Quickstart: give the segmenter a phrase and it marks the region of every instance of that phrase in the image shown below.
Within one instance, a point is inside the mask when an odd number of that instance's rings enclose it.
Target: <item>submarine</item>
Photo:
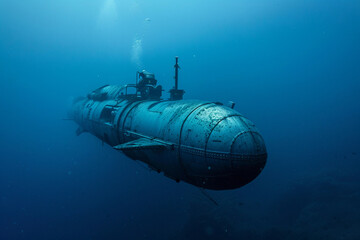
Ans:
[[[203,189],[220,190],[236,189],[247,184],[256,178],[261,172],[266,164],[267,154],[265,143],[263,138],[253,123],[234,109],[234,102],[227,106],[221,103],[208,101],[183,99],[185,91],[178,88],[178,74],[179,70],[178,57],[175,57],[175,85],[170,91],[170,99],[162,99],[162,86],[158,84],[154,74],[146,71],[137,72],[135,83],[121,86],[113,85],[105,85],[91,92],[85,97],[79,97],[74,99],[68,112],[69,118],[73,120],[78,124],[77,135],[87,132],[95,136],[105,143],[110,145],[114,150],[122,152],[131,159],[144,162],[152,169],[177,182],[183,181]]]

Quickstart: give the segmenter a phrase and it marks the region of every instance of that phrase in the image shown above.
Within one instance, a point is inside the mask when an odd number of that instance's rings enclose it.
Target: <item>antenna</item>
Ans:
[[[170,100],[179,100],[183,99],[183,96],[185,92],[184,90],[179,90],[178,87],[178,71],[180,68],[178,62],[178,56],[176,56],[175,59],[175,64],[174,66],[175,70],[175,74],[174,78],[175,80],[175,84],[174,88],[170,90]]]
[[[175,59],[176,62],[174,66],[175,70],[175,78],[174,76],[175,80],[175,90],[178,90],[178,69],[180,68],[178,64],[178,56],[176,56]]]

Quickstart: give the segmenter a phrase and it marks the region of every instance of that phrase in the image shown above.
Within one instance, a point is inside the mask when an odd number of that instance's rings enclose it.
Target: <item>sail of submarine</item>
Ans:
[[[144,71],[137,73],[136,83],[122,86],[114,86],[106,85],[91,92],[85,97],[79,97],[74,100],[69,111],[69,117],[75,121],[79,126],[77,133],[88,132],[94,135],[117,150],[121,151],[133,160],[139,160],[147,164],[153,169],[178,182],[183,181],[205,189],[222,190],[238,188],[250,182],[258,176],[264,167],[267,159],[267,151],[262,137],[253,123],[231,107],[227,107],[220,103],[197,100],[183,100],[184,90],[178,89],[178,60],[176,56],[175,71],[175,87],[170,90],[170,99],[161,99],[162,87],[157,84],[154,74]]]

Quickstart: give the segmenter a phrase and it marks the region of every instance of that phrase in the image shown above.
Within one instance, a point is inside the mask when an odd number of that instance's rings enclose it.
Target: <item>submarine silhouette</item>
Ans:
[[[154,74],[145,71],[137,72],[136,83],[122,86],[114,86],[106,85],[91,92],[85,97],[79,97],[74,100],[69,111],[69,117],[75,121],[79,126],[76,133],[88,132],[94,135],[117,150],[121,151],[130,158],[144,162],[151,168],[178,182],[183,181],[205,189],[222,190],[238,188],[250,182],[258,176],[264,167],[267,159],[267,153],[264,140],[252,122],[233,109],[234,103],[229,107],[220,103],[197,100],[183,100],[184,90],[178,89],[178,57],[176,57],[175,70],[175,86],[170,91],[170,99],[161,99],[163,88],[157,84]]]

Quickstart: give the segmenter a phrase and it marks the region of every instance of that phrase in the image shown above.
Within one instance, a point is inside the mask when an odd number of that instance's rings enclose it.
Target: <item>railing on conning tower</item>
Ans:
[[[103,86],[93,91],[87,95],[88,98],[97,101],[103,101],[112,99],[115,100],[120,99],[143,100],[161,100],[162,92],[163,90],[161,85],[157,85],[157,81],[154,74],[144,70],[136,73],[136,84],[128,84],[121,86],[111,85],[113,86],[107,85]],[[178,89],[178,72],[180,68],[178,62],[178,57],[175,57],[175,74],[174,78],[175,80],[175,84],[174,88],[170,90],[170,100],[182,100],[185,92],[184,90]],[[131,88],[135,90],[131,94],[128,90]]]

